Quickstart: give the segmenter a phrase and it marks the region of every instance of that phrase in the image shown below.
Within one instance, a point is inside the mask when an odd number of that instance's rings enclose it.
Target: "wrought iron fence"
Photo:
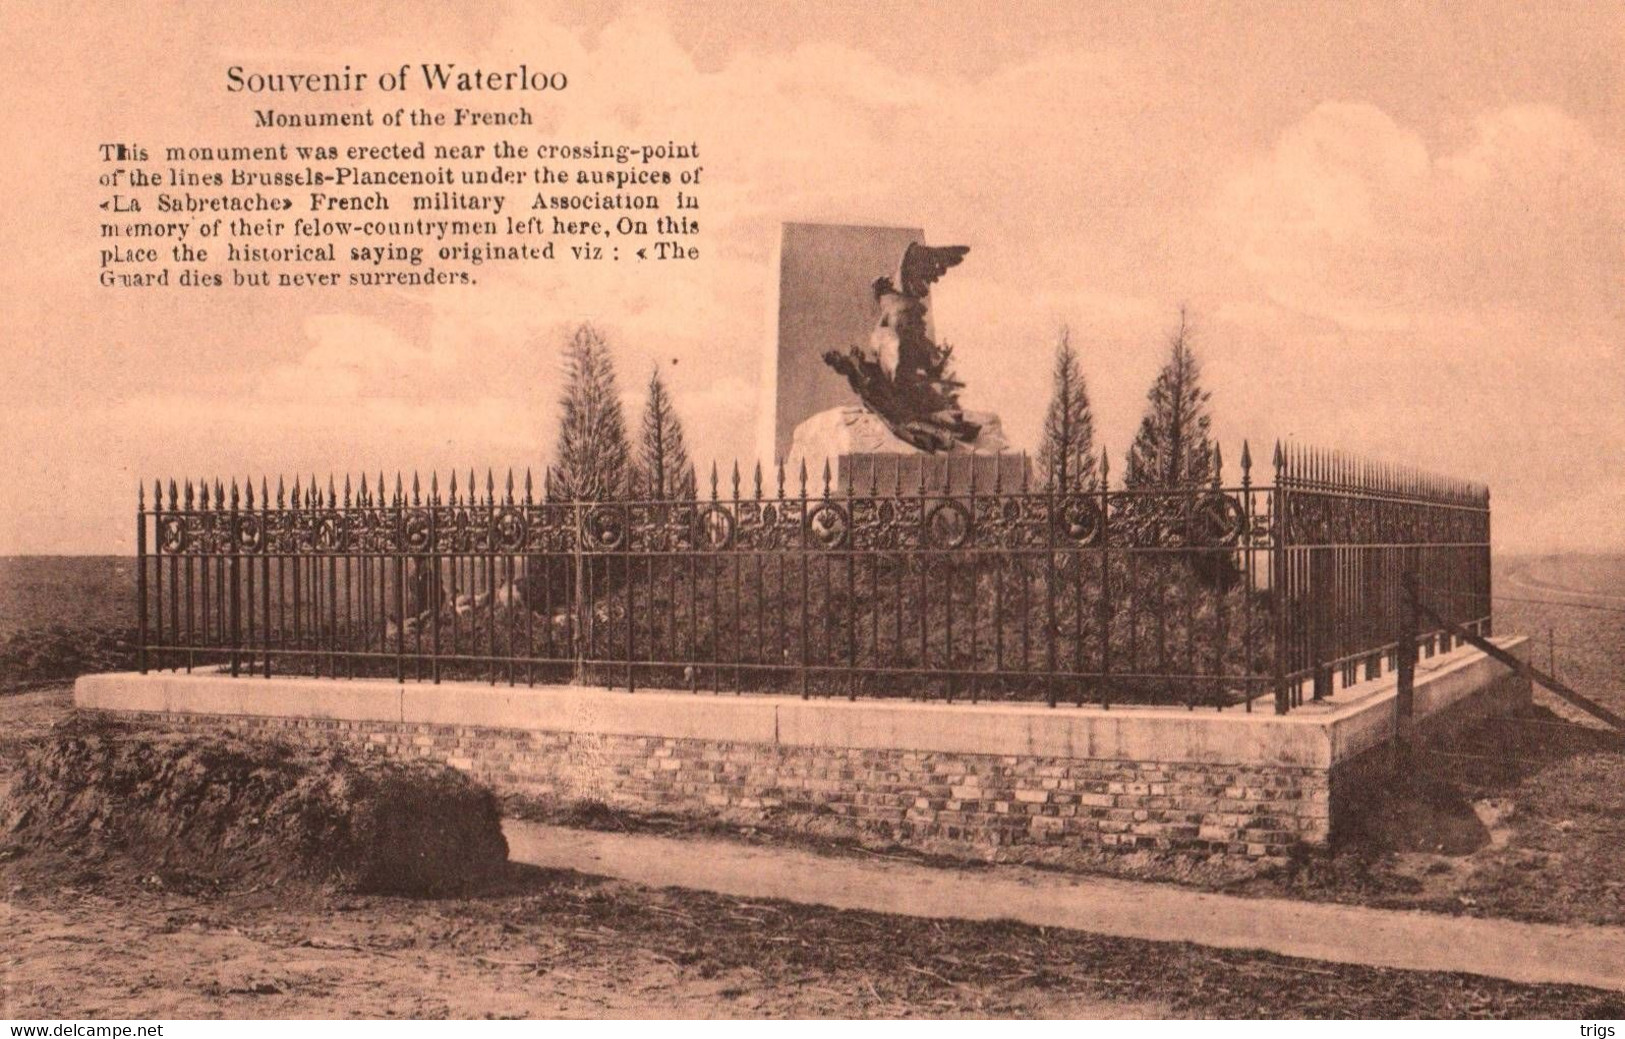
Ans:
[[[1280,711],[1393,666],[1405,571],[1416,571],[1451,620],[1485,634],[1489,626],[1488,494],[1483,488],[1306,450],[1276,447],[1274,482],[1255,487],[1245,444],[1237,484],[1158,489],[970,487],[951,493],[919,486],[854,477],[832,491],[829,470],[811,487],[804,467],[788,483],[784,468],[711,483],[701,499],[565,503],[510,473],[505,483],[411,478],[277,485],[157,482],[138,508],[138,607],[142,669],[217,667],[233,673],[540,682],[832,695],[1252,708],[1264,696]],[[1449,647],[1448,635],[1424,634],[1423,651]]]

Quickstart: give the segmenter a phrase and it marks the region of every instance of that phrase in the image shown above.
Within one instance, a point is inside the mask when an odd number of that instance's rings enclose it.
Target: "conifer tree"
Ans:
[[[1045,420],[1038,461],[1045,485],[1058,491],[1091,490],[1095,488],[1097,462],[1095,458],[1093,419],[1086,383],[1070,340],[1070,330],[1063,326],[1059,333],[1054,366],[1052,397]]]
[[[1194,332],[1187,309],[1181,306],[1178,326],[1168,335],[1169,355],[1147,396],[1147,409],[1128,454],[1124,485],[1131,489],[1174,488],[1206,485],[1211,474],[1212,450],[1208,404],[1211,394],[1200,387],[1200,366],[1192,348]]]
[[[1169,356],[1148,394],[1147,410],[1129,452],[1124,487],[1141,490],[1175,490],[1208,487],[1214,473],[1215,451],[1210,435],[1209,392],[1200,388],[1201,369],[1192,349],[1193,329],[1188,311],[1182,306],[1177,327],[1168,336]],[[1126,504],[1125,519],[1161,544],[1209,545],[1217,533],[1208,512],[1189,509],[1192,499],[1178,494],[1171,501],[1152,496]],[[1234,556],[1228,552],[1180,553],[1170,558],[1196,575],[1201,587],[1227,594],[1240,579]],[[1154,565],[1141,571],[1146,580],[1157,584],[1156,596],[1193,594],[1183,578],[1170,578],[1167,565]]]
[[[564,346],[565,385],[555,462],[557,477],[554,493],[560,501],[603,501],[624,498],[628,490],[631,452],[607,341],[592,324],[582,323]]]
[[[657,367],[651,373],[643,418],[639,450],[638,495],[657,500],[693,500],[696,495],[696,473],[687,451],[683,428]]]

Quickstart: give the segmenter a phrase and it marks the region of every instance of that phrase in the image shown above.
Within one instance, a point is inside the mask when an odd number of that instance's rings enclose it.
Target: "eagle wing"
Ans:
[[[924,298],[928,294],[930,285],[937,281],[948,269],[959,264],[969,250],[969,246],[953,246],[931,247],[912,242],[907,248],[902,259],[899,271],[899,287],[902,294],[918,299]]]

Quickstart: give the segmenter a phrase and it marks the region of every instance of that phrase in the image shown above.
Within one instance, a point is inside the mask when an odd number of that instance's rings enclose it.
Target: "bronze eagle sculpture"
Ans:
[[[825,362],[846,378],[867,409],[879,417],[897,437],[927,453],[950,451],[973,442],[981,430],[977,424],[966,420],[956,395],[963,386],[948,370],[952,349],[946,344],[937,344],[928,336],[926,320],[930,288],[947,270],[961,263],[970,248],[966,246],[931,247],[911,242],[902,256],[896,277],[876,277],[871,287],[880,314],[867,344],[824,354]]]

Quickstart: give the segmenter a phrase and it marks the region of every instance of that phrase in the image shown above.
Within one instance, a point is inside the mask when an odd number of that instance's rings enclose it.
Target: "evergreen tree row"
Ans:
[[[1128,452],[1123,486],[1139,490],[1201,486],[1211,481],[1214,451],[1211,436],[1210,393],[1201,387],[1201,369],[1193,349],[1193,329],[1187,310],[1181,307],[1178,324],[1168,335],[1168,355],[1147,396],[1146,410]],[[1038,455],[1039,474],[1047,486],[1076,490],[1098,490],[1100,465],[1087,386],[1068,328],[1060,329],[1053,372],[1053,388]]]
[[[553,473],[553,494],[559,500],[601,501],[622,499],[693,500],[697,492],[696,470],[687,449],[682,423],[658,368],[651,372],[635,448],[629,434],[607,341],[595,327],[584,323],[574,331],[564,348],[564,389]],[[1147,396],[1146,410],[1128,453],[1123,485],[1131,490],[1204,486],[1214,476],[1209,392],[1201,387],[1201,368],[1193,349],[1193,328],[1186,309],[1181,307],[1177,326],[1168,334],[1168,355]],[[1059,330],[1052,375],[1052,393],[1044,422],[1037,462],[1042,485],[1075,490],[1098,490],[1102,460],[1097,446],[1087,382],[1068,327]]]
[[[555,498],[566,501],[600,501],[624,499],[691,500],[696,496],[696,472],[687,450],[683,428],[657,367],[651,372],[636,452],[630,441],[607,342],[594,326],[582,323],[571,336],[564,349],[564,389],[552,487]]]

